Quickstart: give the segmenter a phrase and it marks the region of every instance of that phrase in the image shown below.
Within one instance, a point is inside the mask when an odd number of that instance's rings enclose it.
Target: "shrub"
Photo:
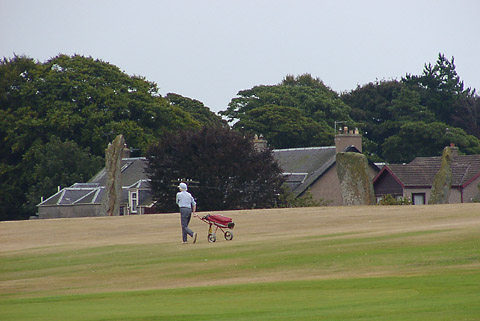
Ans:
[[[396,198],[389,194],[387,194],[382,197],[382,198],[378,203],[378,205],[410,205],[412,204],[410,200],[407,198],[400,197]]]

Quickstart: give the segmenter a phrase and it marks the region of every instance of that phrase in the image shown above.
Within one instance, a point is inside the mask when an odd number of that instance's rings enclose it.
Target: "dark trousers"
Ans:
[[[189,235],[193,238],[193,232],[189,227],[188,229],[188,225],[191,219],[192,210],[191,208],[187,208],[181,207],[183,208],[180,208],[181,219],[182,235],[183,242],[187,242],[187,235]]]

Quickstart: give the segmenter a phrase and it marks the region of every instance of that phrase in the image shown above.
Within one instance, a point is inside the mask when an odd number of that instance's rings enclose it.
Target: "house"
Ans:
[[[340,152],[351,152],[362,153],[362,137],[357,130],[350,131],[345,127],[340,134],[339,132],[335,137],[335,146],[282,149],[277,149],[273,150],[274,157],[278,161],[283,173],[286,177],[286,183],[289,188],[295,197],[300,197],[308,192],[317,200],[323,200],[332,205],[343,205],[342,194],[336,168],[336,154]],[[370,177],[373,179],[380,170],[374,163],[369,162],[369,167]]]
[[[39,218],[56,218],[81,217],[102,216],[102,203],[105,194],[106,172],[105,168],[98,173],[87,183],[76,183],[69,187],[59,189],[57,193],[37,205]],[[145,214],[154,213],[153,204],[149,185],[149,181],[145,172],[146,164],[146,158],[142,157],[131,158],[127,156],[122,159],[121,168],[121,183],[122,187],[121,198],[120,211],[117,215],[126,215]]]
[[[393,164],[385,165],[374,179],[373,183],[377,201],[385,195],[389,194],[397,198],[409,199],[416,205],[427,204],[429,200],[434,177],[441,167],[442,157],[418,157],[407,164]],[[459,203],[472,202],[479,199],[480,167],[480,155],[458,155],[458,150],[455,146],[450,148],[453,156],[451,165],[452,173],[452,182],[448,203]]]

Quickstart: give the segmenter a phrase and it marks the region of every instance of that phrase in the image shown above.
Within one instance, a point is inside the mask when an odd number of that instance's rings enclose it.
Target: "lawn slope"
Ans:
[[[236,224],[233,241],[226,241],[218,230],[217,243],[207,243],[208,224],[192,218],[191,228],[200,234],[197,244],[181,245],[179,218],[177,214],[0,222],[0,320],[293,320],[480,320],[480,204],[462,205],[333,207],[221,212],[233,218]]]

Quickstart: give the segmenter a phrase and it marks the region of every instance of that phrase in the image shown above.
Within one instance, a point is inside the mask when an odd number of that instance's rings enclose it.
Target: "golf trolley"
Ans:
[[[233,239],[233,232],[228,230],[225,231],[224,229],[233,229],[235,225],[231,218],[226,217],[221,215],[216,214],[214,215],[206,215],[202,217],[198,216],[200,220],[204,221],[205,223],[209,224],[208,241],[212,243],[216,241],[216,233],[219,228],[222,231],[226,240],[229,241]]]

